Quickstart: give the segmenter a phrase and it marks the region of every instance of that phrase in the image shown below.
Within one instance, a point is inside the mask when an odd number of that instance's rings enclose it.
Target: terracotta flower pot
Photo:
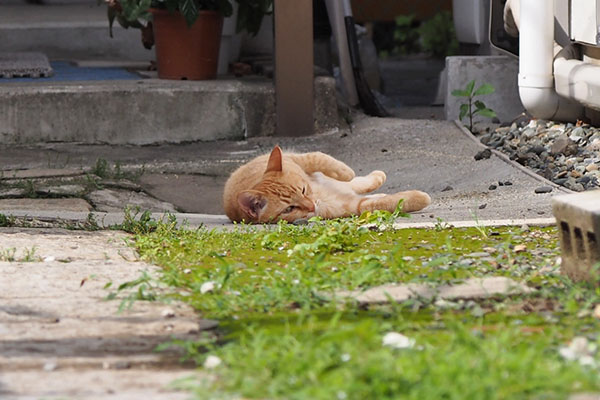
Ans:
[[[184,18],[179,12],[170,13],[166,10],[158,9],[150,9],[152,13],[158,72],[158,77],[162,79],[193,80],[215,79],[217,72],[223,17],[220,13],[212,11],[200,11],[197,21],[189,28]]]

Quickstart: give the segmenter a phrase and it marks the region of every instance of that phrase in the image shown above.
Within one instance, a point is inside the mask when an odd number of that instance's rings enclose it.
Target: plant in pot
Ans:
[[[112,27],[115,20],[125,28],[136,28],[142,30],[142,44],[147,48],[156,45],[158,76],[164,79],[212,79],[216,77],[223,18],[231,15],[233,11],[233,0],[106,0],[108,7],[109,30],[112,37]],[[257,34],[264,15],[270,13],[273,0],[235,0],[239,5],[238,9],[237,32],[245,30],[252,34]]]

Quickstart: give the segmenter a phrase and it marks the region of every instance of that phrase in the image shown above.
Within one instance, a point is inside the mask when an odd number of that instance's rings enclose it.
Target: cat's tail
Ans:
[[[366,196],[361,199],[358,206],[358,215],[365,211],[384,210],[394,212],[399,202],[402,200],[402,212],[413,212],[421,210],[431,204],[431,198],[427,193],[416,190],[412,190],[381,196]]]

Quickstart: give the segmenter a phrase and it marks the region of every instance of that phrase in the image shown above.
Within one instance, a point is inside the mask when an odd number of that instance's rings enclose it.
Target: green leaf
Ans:
[[[481,110],[486,108],[485,104],[481,101],[478,100],[474,102],[474,104],[477,109],[477,110]]]
[[[476,110],[475,114],[476,113],[482,116],[486,117],[493,118],[497,116],[496,112],[488,108],[483,108],[485,109]]]
[[[219,12],[225,17],[230,17],[233,13],[233,7],[230,1],[228,0],[217,0],[218,8]]]
[[[459,89],[451,91],[451,94],[456,97],[470,97],[470,93],[464,90],[457,90]]]
[[[468,104],[461,104],[460,109],[459,119],[461,120],[467,115],[469,107],[468,108]]]
[[[166,1],[165,4],[166,8],[169,13],[175,13],[178,9],[178,5],[177,0],[168,0],[170,1]]]
[[[490,94],[494,93],[495,92],[495,88],[490,84],[486,84],[488,83],[482,85],[472,94],[475,96]]]
[[[264,16],[272,13],[271,12],[272,0],[260,0],[246,1],[238,0],[238,4],[239,4],[236,31],[239,33],[245,30],[253,36],[256,36],[260,28]]]
[[[470,97],[473,93],[474,86],[475,84],[475,80],[471,80],[467,85],[465,89],[466,93],[467,91]]]
[[[179,0],[179,10],[185,18],[188,27],[193,25],[196,20],[198,16],[199,12],[196,2],[193,0]]]
[[[391,216],[394,220],[398,218],[410,218],[410,214],[403,212],[403,205],[404,199],[400,199],[400,200],[397,205],[395,211],[393,212]]]

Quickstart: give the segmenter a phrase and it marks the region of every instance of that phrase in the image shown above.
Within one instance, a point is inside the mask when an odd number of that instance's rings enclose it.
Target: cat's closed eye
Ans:
[[[302,194],[304,195],[306,191],[306,187],[304,186],[302,189]]]
[[[282,212],[285,213],[287,213],[285,214],[292,212],[295,208],[296,210],[296,206],[293,205],[288,207]]]

